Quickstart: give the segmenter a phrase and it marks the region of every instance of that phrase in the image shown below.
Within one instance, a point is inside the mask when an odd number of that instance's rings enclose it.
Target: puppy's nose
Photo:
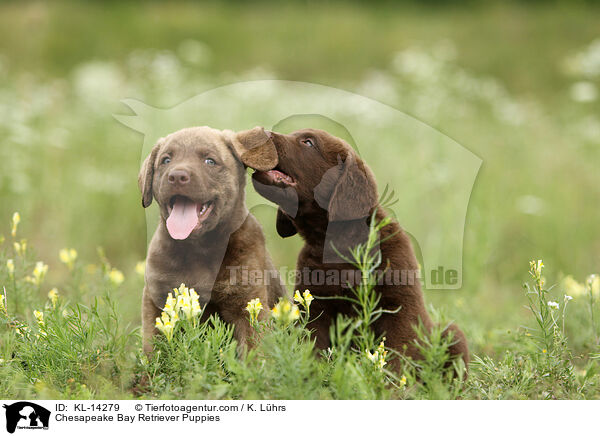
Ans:
[[[174,184],[181,184],[181,185],[189,183],[190,179],[190,176],[188,172],[184,170],[171,170],[168,175],[168,179],[169,183]]]

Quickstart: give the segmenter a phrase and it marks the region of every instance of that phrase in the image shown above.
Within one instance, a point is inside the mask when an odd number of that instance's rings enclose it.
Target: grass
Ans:
[[[378,297],[374,292],[379,257],[373,252],[377,234],[386,223],[373,221],[368,242],[353,249],[351,260],[364,277],[347,298],[355,307],[356,317],[339,316],[330,329],[331,348],[317,351],[306,327],[312,298],[309,291],[295,294],[293,303],[282,300],[273,308],[263,308],[259,301],[248,302],[247,312],[256,335],[250,350],[237,347],[232,327],[214,316],[203,322],[197,294],[183,285],[170,295],[157,326],[162,333],[155,338],[155,352],[149,356],[141,353],[139,330],[123,322],[118,302],[128,284],[100,252],[100,264],[85,267],[74,250],[60,258],[70,274],[71,298],[67,298],[52,288],[44,299],[43,290],[47,266],[41,262],[31,263],[31,248],[22,249],[24,241],[0,246],[0,279],[7,284],[0,299],[0,351],[1,395],[6,398],[120,398],[299,399],[415,399],[600,398],[599,345],[594,316],[598,317],[599,277],[589,277],[580,296],[590,310],[582,315],[573,303],[573,317],[589,317],[590,328],[583,339],[590,352],[575,357],[567,335],[567,306],[573,297],[565,295],[560,301],[545,284],[542,261],[532,261],[530,271],[533,283],[526,283],[523,298],[532,314],[527,326],[517,327],[509,347],[498,357],[475,354],[468,379],[461,359],[451,362],[448,350],[453,338],[443,338],[444,317],[432,309],[437,326],[430,332],[417,325],[417,345],[423,360],[412,360],[385,348],[385,338],[376,338],[368,326],[382,313],[376,308]],[[262,310],[270,310],[270,316],[260,322],[257,315]]]
[[[427,303],[464,330],[475,356],[468,381],[459,387],[442,382],[429,392],[417,387],[408,372],[406,389],[373,382],[372,392],[361,381],[358,357],[327,366],[322,358],[297,371],[313,376],[324,398],[352,398],[356,391],[367,398],[597,398],[598,304],[593,285],[586,286],[586,276],[599,272],[600,228],[598,226],[599,99],[582,101],[573,90],[584,81],[599,89],[599,74],[593,67],[599,10],[593,6],[492,4],[471,9],[384,5],[377,7],[331,3],[309,7],[296,3],[276,8],[266,4],[115,3],[108,9],[98,2],[3,2],[0,6],[0,285],[6,287],[11,317],[37,331],[33,309],[44,310],[47,322],[82,346],[71,350],[66,345],[46,351],[54,360],[45,367],[23,367],[12,353],[40,358],[32,345],[21,344],[5,324],[0,336],[0,392],[6,397],[111,398],[132,395],[128,385],[142,366],[136,327],[140,324],[141,275],[135,272],[137,263],[146,257],[145,217],[135,181],[140,164],[141,135],[123,126],[111,116],[128,110],[118,101],[134,97],[152,106],[169,107],[212,87],[251,78],[281,77],[344,88],[389,104],[453,138],[484,161],[472,190],[464,226],[462,289],[454,291],[426,291]],[[405,186],[395,211],[408,228],[414,222],[428,223],[434,234],[452,218],[452,204],[442,194],[430,190],[431,201],[425,209],[411,195],[431,186],[413,176],[402,158],[419,142],[386,126],[371,129],[370,141],[356,144],[383,187],[388,177]],[[261,367],[261,359],[231,360],[247,386],[215,374],[209,388],[194,394],[209,396],[292,396],[291,387],[274,392],[262,386],[276,376],[274,368],[297,364],[267,353],[275,367]],[[544,315],[548,354],[536,339],[541,296],[533,313],[521,287],[530,259],[544,259],[549,271],[546,281],[557,285],[540,295],[564,308],[564,293],[572,296],[563,325]],[[284,240],[275,235],[273,207],[259,206],[253,210],[265,228],[268,247],[277,265],[292,268],[300,245],[298,236]],[[288,336],[266,336],[267,341],[286,341],[300,355],[313,353],[303,338],[301,324],[288,331]],[[68,305],[68,327],[58,327],[63,320],[46,308],[48,291],[57,287],[62,305]],[[183,397],[183,386],[169,379],[143,395]],[[79,254],[72,269],[59,260],[59,250],[74,246]],[[40,258],[49,266],[42,283],[36,284],[33,271]],[[10,235],[10,220],[14,211],[22,213],[17,239]],[[377,144],[396,139],[394,160],[377,148]],[[344,366],[357,373],[351,384],[343,385]],[[13,243],[28,238],[25,253],[16,253]],[[13,259],[17,281],[11,280],[5,260]],[[413,241],[423,264],[419,237]],[[251,113],[239,123],[255,123]],[[224,327],[206,327],[205,335]]]

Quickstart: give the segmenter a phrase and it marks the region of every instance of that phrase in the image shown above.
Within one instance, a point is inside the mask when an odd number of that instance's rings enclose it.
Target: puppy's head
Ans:
[[[285,213],[293,217],[299,215],[306,216],[323,210],[327,211],[328,221],[349,221],[367,217],[377,202],[377,190],[374,176],[348,143],[324,131],[312,129],[303,129],[287,135],[272,132],[268,132],[277,153],[278,165],[267,171],[256,171],[252,178],[255,189],[266,198],[278,204]],[[284,223],[278,222],[279,233],[284,237],[294,233],[290,227],[286,227]]]
[[[232,216],[237,208],[243,208],[245,179],[245,160],[257,168],[266,168],[260,165],[276,165],[276,156],[273,151],[265,153],[259,138],[269,139],[261,128],[238,133],[213,129],[209,127],[193,127],[180,130],[160,139],[142,165],[138,180],[142,196],[142,205],[147,208],[155,198],[159,205],[161,217],[165,222],[168,232],[173,239],[186,239],[191,236],[197,236],[214,229],[222,222]],[[274,150],[270,144],[267,149]]]

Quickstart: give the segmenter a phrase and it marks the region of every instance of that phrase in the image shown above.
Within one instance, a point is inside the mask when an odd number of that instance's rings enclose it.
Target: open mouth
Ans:
[[[267,171],[256,171],[255,174],[260,177],[259,181],[265,183],[283,186],[295,186],[296,182],[293,177],[283,171],[279,167],[275,167],[274,169]]]
[[[169,201],[167,208],[169,215],[166,221],[167,230],[172,238],[180,240],[186,239],[194,230],[201,227],[203,222],[208,218],[213,208],[214,202],[210,201],[203,203],[198,203],[185,196],[175,195]]]

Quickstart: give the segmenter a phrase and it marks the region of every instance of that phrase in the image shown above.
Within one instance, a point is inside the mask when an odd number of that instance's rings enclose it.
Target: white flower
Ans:
[[[553,301],[549,301],[547,304],[551,309],[555,309],[553,310],[559,309],[559,305],[558,303]]]
[[[586,81],[581,81],[573,84],[570,89],[570,95],[573,100],[580,103],[584,103],[591,102],[595,101],[598,97],[598,91],[594,83]]]

